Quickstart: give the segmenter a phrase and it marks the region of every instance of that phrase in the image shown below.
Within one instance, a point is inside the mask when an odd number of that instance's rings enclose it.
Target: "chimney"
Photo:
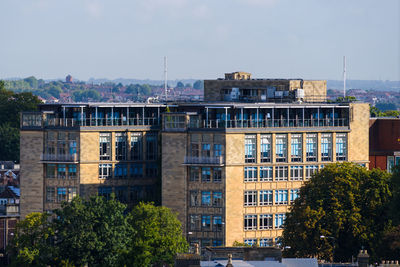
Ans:
[[[360,250],[360,251],[357,257],[358,262],[358,266],[361,267],[368,267],[369,263],[369,256],[367,252],[367,250]]]

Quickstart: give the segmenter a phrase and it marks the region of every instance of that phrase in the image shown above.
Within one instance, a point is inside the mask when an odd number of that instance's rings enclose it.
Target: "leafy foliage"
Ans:
[[[14,266],[25,266],[29,265],[40,266],[47,266],[48,264],[53,262],[52,257],[55,251],[51,245],[54,234],[54,230],[48,220],[48,214],[35,212],[27,215],[25,220],[20,221],[17,225],[15,236],[11,242],[11,251],[10,251],[14,258],[12,262]]]
[[[0,160],[6,160],[19,161],[19,140],[20,112],[25,111],[33,111],[37,109],[37,105],[42,102],[37,97],[28,92],[16,93],[6,90],[4,81],[0,81]]]
[[[193,84],[193,88],[198,90],[203,89],[204,89],[204,85],[203,81],[199,80],[198,80]]]
[[[369,171],[362,167],[351,163],[338,163],[328,165],[301,188],[299,197],[295,202],[287,216],[283,234],[283,245],[292,247],[286,252],[288,256],[303,257],[314,256],[328,260],[333,258],[337,261],[348,261],[355,255],[362,246],[371,252],[371,259],[376,259],[379,245],[386,228],[388,216],[387,208],[391,199],[391,194],[389,186],[389,174],[377,169]]]
[[[28,265],[43,266],[49,265],[58,266],[154,266],[165,264],[173,264],[174,257],[177,253],[186,251],[188,246],[186,241],[182,235],[181,225],[175,215],[167,208],[141,203],[132,209],[131,213],[126,214],[126,206],[114,199],[107,200],[99,196],[95,196],[87,200],[83,200],[78,197],[74,198],[71,203],[63,202],[61,209],[55,211],[56,216],[51,221],[47,214],[35,213],[28,215],[26,219],[19,223],[16,236],[13,240],[11,249],[14,266],[24,266]]]
[[[131,228],[131,238],[125,258],[125,263],[129,266],[149,266],[150,264],[154,266],[163,266],[164,263],[173,264],[174,256],[178,253],[187,251],[188,245],[185,239],[182,235],[181,225],[174,214],[167,207],[157,207],[151,204],[141,203],[134,207],[128,218],[128,222]]]

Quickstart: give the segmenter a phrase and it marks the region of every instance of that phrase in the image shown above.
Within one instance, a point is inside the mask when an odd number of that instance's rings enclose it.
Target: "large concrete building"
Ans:
[[[232,73],[227,75],[225,80],[205,81],[205,103],[164,103],[160,104],[114,103],[54,104],[42,105],[39,112],[22,114],[21,125],[21,217],[32,211],[47,211],[58,207],[61,201],[69,201],[75,194],[85,197],[97,193],[108,197],[112,191],[122,201],[133,204],[140,200],[157,199],[161,195],[161,203],[177,212],[183,226],[184,233],[191,243],[199,243],[203,246],[231,246],[235,241],[268,246],[275,242],[282,233],[282,226],[291,202],[297,197],[301,185],[326,164],[339,161],[350,161],[368,166],[369,105],[361,103],[335,103],[317,102],[326,98],[326,81],[250,79],[249,73]],[[255,99],[243,98],[247,89],[253,90]],[[272,90],[271,97],[263,97],[263,90]],[[231,98],[224,98],[222,93],[229,89]],[[305,88],[316,88],[317,96],[313,95],[316,91]]]

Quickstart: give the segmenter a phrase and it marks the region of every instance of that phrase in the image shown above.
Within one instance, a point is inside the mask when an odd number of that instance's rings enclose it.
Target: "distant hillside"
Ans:
[[[346,88],[349,89],[362,89],[367,90],[388,91],[400,91],[400,81],[392,81],[372,80],[347,80],[346,83]],[[343,81],[339,80],[327,80],[327,88],[330,89],[343,89]]]
[[[157,86],[163,86],[164,82],[164,80],[153,80],[147,79],[143,80],[137,79],[132,79],[120,78],[112,80],[107,79],[103,78],[104,79],[98,79],[92,78],[87,81],[87,83],[91,84],[91,83],[95,84],[99,84],[103,83],[110,82],[117,84],[120,83],[124,85],[135,84],[147,84]],[[168,80],[168,85],[174,87],[176,86],[178,82],[181,82],[185,84],[189,83],[192,84],[198,80],[199,79],[183,79],[179,80]]]

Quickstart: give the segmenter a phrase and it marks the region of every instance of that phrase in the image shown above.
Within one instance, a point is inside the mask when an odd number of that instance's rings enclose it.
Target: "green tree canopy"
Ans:
[[[128,222],[131,228],[131,238],[125,258],[125,263],[129,266],[163,266],[162,263],[173,264],[175,254],[187,251],[188,245],[182,234],[181,224],[175,215],[167,207],[157,207],[152,204],[141,203],[134,207],[128,217]]]
[[[114,199],[108,200],[102,197],[91,197],[87,202],[79,198],[74,198],[71,203],[64,202],[61,209],[56,211],[57,217],[54,222],[54,227],[57,231],[57,241],[56,246],[60,252],[59,257],[62,261],[71,263],[76,266],[81,266],[87,264],[90,266],[116,266],[122,251],[126,249],[127,242],[130,238],[128,234],[128,227],[126,217],[124,214],[127,206]]]
[[[198,80],[193,84],[193,88],[198,90],[203,89],[204,89],[203,81],[199,80]]]
[[[184,86],[184,84],[180,81],[179,81],[176,86],[178,88],[183,88]]]
[[[386,228],[388,216],[387,212],[391,197],[389,185],[390,175],[383,171],[376,169],[370,171],[363,167],[349,163],[329,164],[301,188],[299,197],[294,203],[287,215],[283,235],[283,245],[291,247],[287,252],[287,256],[304,257],[315,256],[319,258],[329,260],[334,255],[335,261],[350,261],[352,256],[356,256],[359,249],[363,247],[369,251],[372,259],[378,259],[377,251]]]

